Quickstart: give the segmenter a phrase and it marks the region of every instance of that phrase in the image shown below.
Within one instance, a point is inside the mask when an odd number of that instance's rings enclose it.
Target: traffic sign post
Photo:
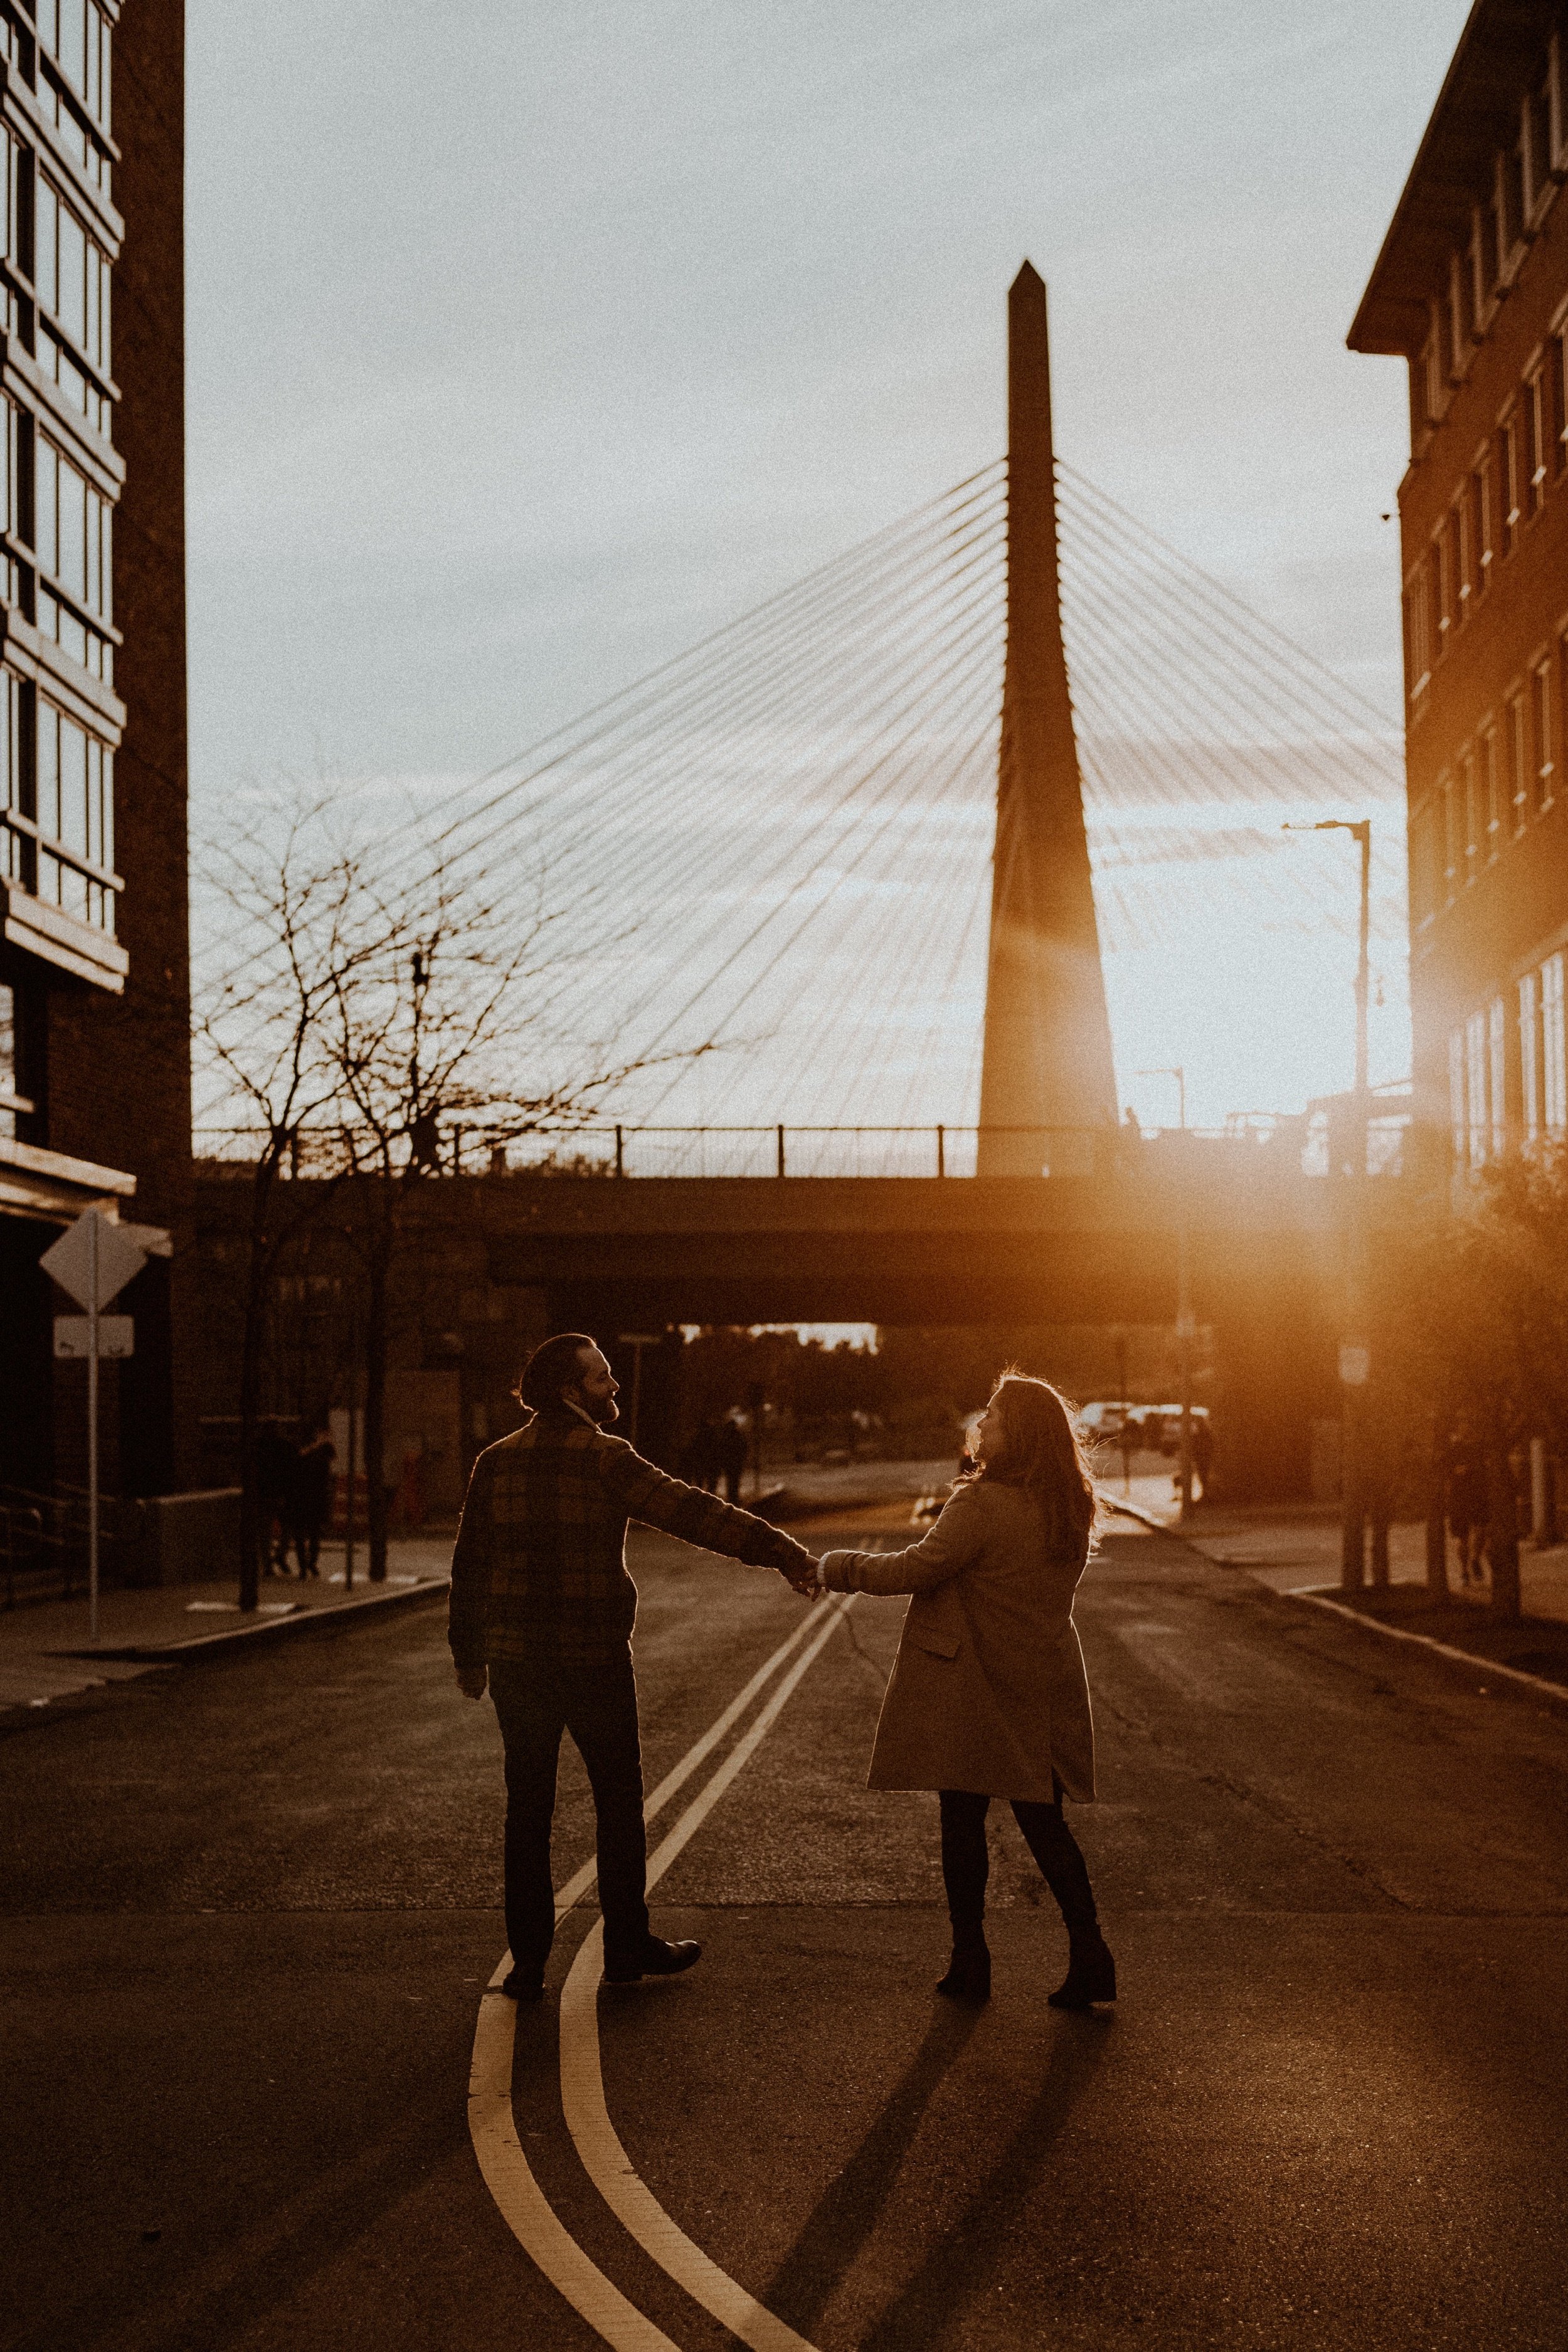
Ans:
[[[99,1637],[100,1554],[99,1370],[100,1353],[118,1359],[131,1354],[133,1326],[130,1317],[103,1318],[101,1311],[143,1266],[148,1255],[170,1255],[170,1236],[161,1228],[117,1223],[97,1208],[88,1208],[39,1260],[42,1268],[87,1310],[85,1317],[56,1318],[55,1350],[57,1357],[86,1356],[88,1369],[89,1558],[89,1637],[95,1643]]]

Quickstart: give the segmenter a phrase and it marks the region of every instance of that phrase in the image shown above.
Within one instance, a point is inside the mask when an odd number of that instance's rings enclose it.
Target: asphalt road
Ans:
[[[866,1793],[862,1775],[902,1603],[859,1601],[657,1888],[656,1925],[708,1947],[689,1978],[599,1995],[597,2022],[607,2108],[635,2171],[681,2232],[821,2352],[1017,2347],[1568,2347],[1568,1717],[1287,1601],[1157,1535],[1113,1533],[1079,1607],[1096,1702],[1102,1802],[1075,1812],[1121,1971],[1115,2015],[1066,2018],[1046,2007],[1065,1941],[1010,1819],[994,1829],[994,2001],[974,2014],[932,1998],[946,1950],[931,1798]],[[492,1713],[453,1691],[437,1609],[121,1686],[0,1737],[3,1960],[0,2344],[34,2352],[594,2347],[602,2341],[523,2252],[478,2168],[464,2104],[481,1990],[500,1955],[499,1743]],[[798,1624],[802,1608],[777,1580],[641,1537],[638,1656],[651,1788]],[[519,2147],[571,2238],[681,2352],[734,2343],[608,2211],[566,2134],[554,1999],[519,2016],[513,2093]],[[557,1823],[560,1878],[589,1853],[592,1817],[571,1756]],[[562,1929],[550,1977],[558,1987],[595,1916],[590,1899]],[[657,1843],[726,1752],[721,1745],[669,1806]]]

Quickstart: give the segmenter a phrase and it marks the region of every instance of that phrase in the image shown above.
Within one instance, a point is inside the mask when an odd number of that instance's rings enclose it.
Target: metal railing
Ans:
[[[441,1172],[466,1175],[527,1175],[580,1179],[712,1178],[973,1178],[985,1161],[988,1172],[1067,1179],[1162,1171],[1184,1152],[1213,1167],[1275,1166],[1292,1174],[1328,1175],[1339,1164],[1337,1138],[1324,1114],[1250,1114],[1231,1118],[1222,1128],[1139,1129],[1131,1125],[1065,1128],[961,1125],[612,1124],[509,1129],[453,1124],[443,1129]],[[1409,1113],[1380,1108],[1369,1122],[1369,1173],[1400,1174]],[[257,1139],[247,1129],[198,1129],[197,1150],[218,1163],[241,1164]],[[299,1155],[299,1173],[324,1172],[333,1138],[310,1138]]]
[[[7,1486],[0,1487],[0,1594],[7,1610],[28,1599],[73,1595],[87,1589],[89,1575],[89,1512],[86,1494],[63,1486],[49,1494]],[[118,1550],[120,1506],[106,1497],[100,1506],[99,1524],[106,1581]]]

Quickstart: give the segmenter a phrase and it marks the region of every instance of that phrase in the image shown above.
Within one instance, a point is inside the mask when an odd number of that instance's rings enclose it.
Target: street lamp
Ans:
[[[1177,1234],[1177,1330],[1181,1395],[1179,1471],[1179,1524],[1187,1523],[1192,1512],[1192,1346],[1195,1329],[1190,1293],[1189,1235],[1187,1192],[1188,1171],[1184,1155],[1181,1171]],[[1134,1075],[1170,1076],[1177,1082],[1180,1129],[1184,1139],[1187,1131],[1184,1066],[1174,1066],[1139,1071]]]
[[[1310,824],[1283,824],[1282,831],[1347,831],[1356,842],[1360,854],[1358,955],[1355,982],[1355,1060],[1353,1095],[1354,1159],[1348,1205],[1345,1285],[1346,1337],[1339,1349],[1342,1399],[1342,1588],[1350,1593],[1362,1591],[1365,1570],[1366,1476],[1363,1408],[1371,1356],[1364,1338],[1365,1239],[1370,1115],[1368,1017],[1369,999],[1371,821],[1321,820]],[[1374,1542],[1374,1581],[1381,1580],[1380,1553]]]

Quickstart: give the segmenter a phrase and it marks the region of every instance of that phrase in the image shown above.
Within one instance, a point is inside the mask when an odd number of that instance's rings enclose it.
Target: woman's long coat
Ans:
[[[1094,1743],[1089,1689],[1071,1606],[1088,1552],[1083,1538],[1066,1549],[1049,1547],[1043,1515],[1024,1487],[984,1477],[959,1486],[923,1541],[894,1554],[837,1549],[824,1556],[821,1573],[829,1590],[913,1594],[879,1724],[868,1785],[885,1789],[964,1790],[1003,1798],[1050,1801],[1053,1769],[1070,1796],[1085,1802],[1094,1797]]]

